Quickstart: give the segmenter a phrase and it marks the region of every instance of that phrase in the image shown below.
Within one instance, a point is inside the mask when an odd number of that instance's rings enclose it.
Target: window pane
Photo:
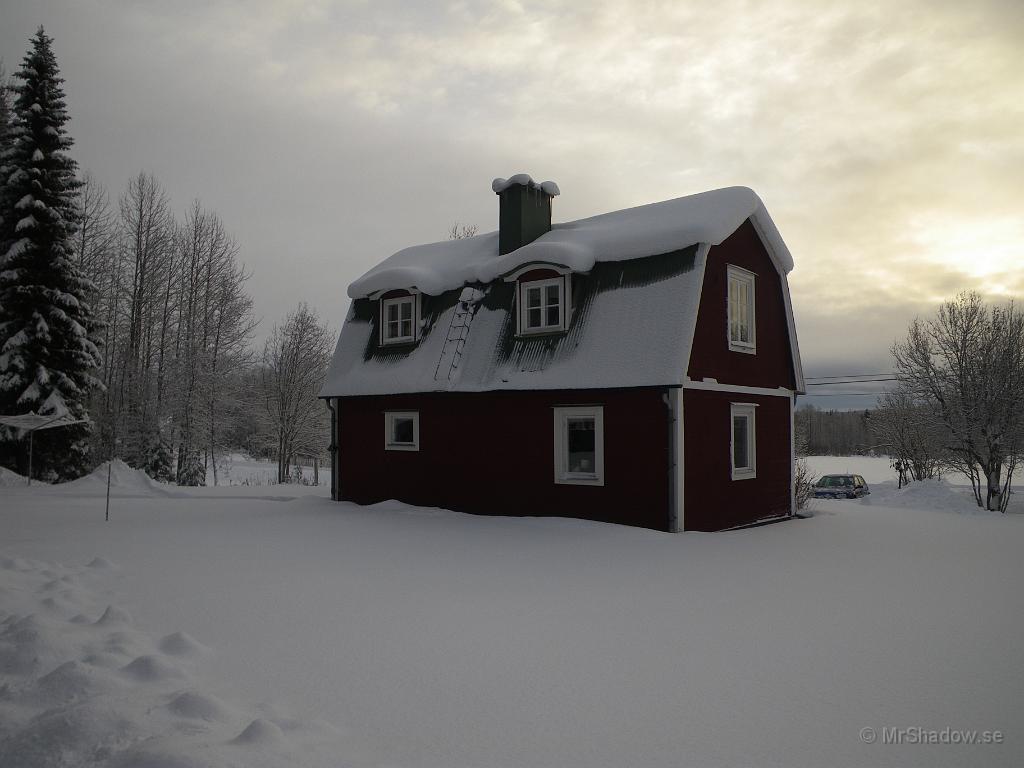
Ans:
[[[748,294],[748,285],[745,283],[740,283],[738,293],[739,334],[740,341],[745,342],[749,342]]]
[[[401,318],[404,320],[411,320],[412,316],[412,310],[413,302],[404,302],[399,305],[401,309]]]
[[[749,468],[748,447],[748,418],[745,416],[733,416],[733,464],[735,468]]]
[[[560,309],[558,305],[548,306],[546,313],[547,315],[546,326],[558,326],[560,323]]]
[[[527,306],[530,308],[541,306],[541,292],[540,288],[527,288]]]
[[[390,304],[387,308],[387,317],[388,321],[396,321],[399,319],[398,312],[398,304]]]
[[[389,339],[397,338],[399,335],[399,324],[398,320],[388,321],[387,325],[386,338]]]
[[[401,337],[412,337],[412,321],[408,319],[403,319],[401,322]]]
[[[738,293],[738,285],[737,281],[730,279],[729,284],[729,307],[730,341],[739,341],[739,332]]]
[[[397,444],[414,444],[414,434],[413,419],[405,417],[396,417],[393,421],[393,442]]]
[[[569,418],[567,422],[568,469],[569,473],[595,473],[595,421],[593,417]]]
[[[538,328],[542,326],[542,310],[538,307],[536,308],[532,308],[528,310],[528,319],[527,324],[529,328]]]
[[[559,301],[560,288],[557,284],[546,286],[546,291],[545,304],[549,306],[552,305],[557,305]]]

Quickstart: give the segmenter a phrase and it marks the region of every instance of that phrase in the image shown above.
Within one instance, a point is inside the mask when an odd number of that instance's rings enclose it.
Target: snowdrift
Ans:
[[[114,459],[110,471],[110,484],[111,494],[121,497],[154,496],[170,497],[178,495],[167,486],[153,480],[141,470],[133,469],[120,459]],[[108,474],[108,462],[104,462],[91,473],[79,479],[58,485],[53,488],[85,496],[105,495],[107,490]]]
[[[0,467],[0,487],[27,486],[27,478],[16,473],[4,467]]]
[[[861,503],[891,508],[912,509],[926,509],[965,513],[1000,514],[987,511],[978,507],[969,486],[955,485],[944,478],[912,482],[900,489],[894,481],[871,485],[871,494],[863,499]]]

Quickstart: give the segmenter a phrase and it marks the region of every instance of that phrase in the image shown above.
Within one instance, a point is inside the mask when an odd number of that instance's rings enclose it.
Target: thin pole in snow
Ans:
[[[110,493],[111,479],[112,457],[108,461],[108,472],[106,492],[106,502],[105,521],[109,521]]]
[[[27,485],[30,486],[32,479],[33,457],[33,444],[34,430],[29,430],[30,444],[29,464],[28,469],[28,480]]]
[[[114,455],[115,444],[120,441],[115,437],[112,441],[108,459],[108,472],[106,492],[106,504],[105,521],[109,522],[110,495],[112,462]]]

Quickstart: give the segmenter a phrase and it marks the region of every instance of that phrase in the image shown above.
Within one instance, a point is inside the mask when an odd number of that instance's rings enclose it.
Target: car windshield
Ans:
[[[849,476],[823,476],[818,482],[818,487],[849,487],[853,485],[853,479]]]

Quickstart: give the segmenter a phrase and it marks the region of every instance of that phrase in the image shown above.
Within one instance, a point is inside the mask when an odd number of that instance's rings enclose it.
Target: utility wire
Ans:
[[[891,393],[887,391],[880,391],[878,392],[848,392],[826,393],[805,394],[803,397],[812,397],[816,398],[821,397],[834,397],[857,396],[874,396],[876,397],[885,394]]]
[[[899,380],[897,377],[884,377],[886,378],[866,379],[854,379],[831,381],[809,382],[805,382],[806,386],[818,386],[835,385],[859,383],[879,383]]]
[[[848,378],[863,377],[895,376],[896,372],[888,371],[890,372],[866,373],[861,373],[821,376],[810,376],[805,378],[816,380],[825,379],[835,379],[840,378],[844,379]]]

